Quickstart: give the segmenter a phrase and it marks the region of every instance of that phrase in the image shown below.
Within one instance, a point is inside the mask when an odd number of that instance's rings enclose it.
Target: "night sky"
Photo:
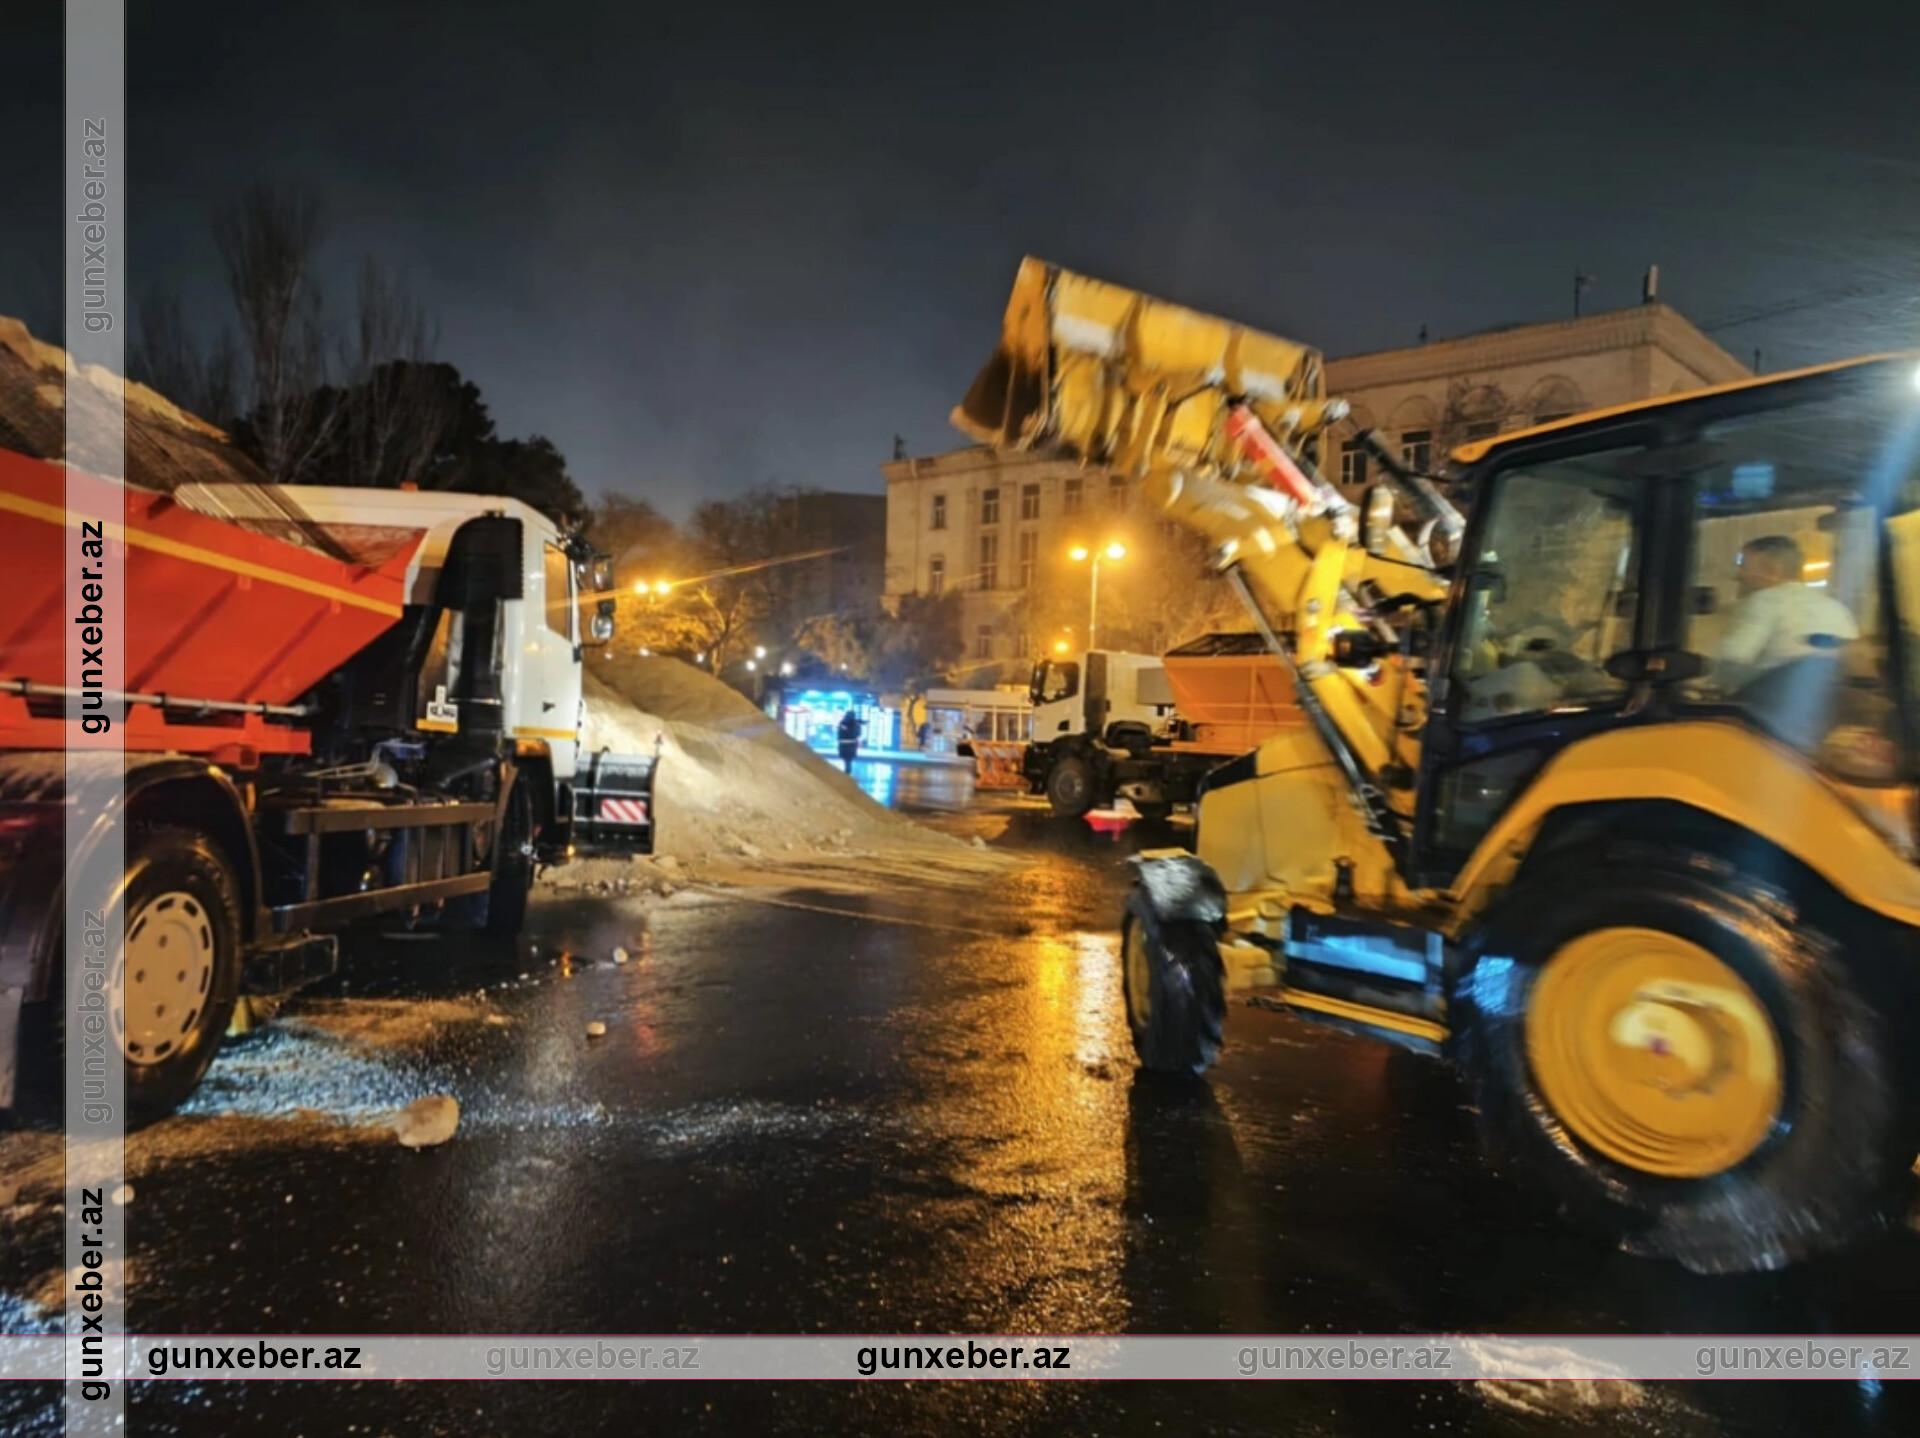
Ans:
[[[1920,341],[1920,11],[1911,5],[1677,6],[1423,4],[890,7],[534,4],[148,4],[131,4],[131,290],[165,276],[206,313],[220,313],[207,213],[256,177],[310,186],[330,210],[329,281],[343,300],[360,254],[371,250],[405,271],[440,319],[440,351],[480,384],[505,433],[549,433],[589,493],[619,487],[681,513],[698,498],[768,481],[873,490],[896,431],[919,453],[959,444],[944,417],[988,349],[1015,263],[1026,251],[1348,353],[1569,313],[1574,272],[1594,274],[1590,310],[1634,303],[1645,264],[1661,264],[1663,296],[1706,325],[1780,309],[1715,337],[1768,369]],[[43,0],[5,0],[3,121],[11,149],[0,191],[0,312],[57,315],[60,212],[59,10]]]

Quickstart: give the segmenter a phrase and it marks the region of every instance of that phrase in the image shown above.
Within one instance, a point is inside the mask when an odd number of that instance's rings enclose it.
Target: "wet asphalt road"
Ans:
[[[1227,1052],[1208,1083],[1158,1083],[1135,1073],[1119,1005],[1115,925],[1127,846],[1168,835],[1102,837],[1002,805],[937,821],[1025,853],[1030,863],[986,894],[809,895],[546,901],[520,951],[448,953],[438,942],[384,943],[358,955],[333,991],[357,998],[472,995],[481,984],[510,1023],[454,1026],[422,1047],[348,1059],[270,1029],[223,1056],[203,1108],[303,1102],[351,1116],[427,1091],[455,1092],[466,1110],[457,1138],[435,1151],[275,1142],[185,1158],[142,1182],[128,1221],[139,1275],[132,1324],[145,1332],[943,1332],[1912,1331],[1920,1327],[1920,1237],[1908,1229],[1844,1259],[1778,1275],[1712,1280],[1620,1255],[1562,1230],[1549,1206],[1482,1169],[1460,1091],[1445,1068],[1251,1007],[1232,1010]],[[867,1432],[890,1433],[1914,1433],[1920,1412],[1906,1390],[1846,1383],[1793,1385],[863,1384],[142,1385],[132,1422],[138,1433],[406,1434]],[[0,1289],[18,1293],[58,1261],[58,1220],[45,1216],[4,1231]],[[938,809],[956,801],[950,773],[903,770],[889,779],[895,802]],[[54,1432],[50,1393],[0,1389],[0,1428]],[[606,1041],[584,1040],[590,1018],[609,1022]]]

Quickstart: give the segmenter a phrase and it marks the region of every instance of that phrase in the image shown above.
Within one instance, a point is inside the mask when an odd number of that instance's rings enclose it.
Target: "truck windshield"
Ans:
[[[1912,365],[1876,365],[1834,395],[1707,423],[1699,432],[1701,462],[1691,476],[1690,566],[1683,645],[1708,662],[1704,673],[1681,690],[1685,702],[1736,710],[1849,784],[1888,783],[1907,774],[1898,674],[1903,674],[1909,713],[1916,699],[1915,617],[1920,614],[1920,402]]]
[[[1030,700],[1036,704],[1052,703],[1070,698],[1077,692],[1079,668],[1075,662],[1043,661],[1034,670],[1030,686]]]

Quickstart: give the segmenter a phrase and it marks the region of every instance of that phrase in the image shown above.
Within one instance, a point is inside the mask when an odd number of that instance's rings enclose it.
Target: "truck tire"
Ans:
[[[1890,1024],[1852,971],[1844,944],[1803,917],[1790,921],[1770,894],[1732,882],[1711,883],[1682,864],[1594,870],[1590,864],[1552,871],[1519,885],[1473,946],[1478,956],[1455,996],[1456,1031],[1490,1154],[1558,1194],[1570,1212],[1635,1253],[1670,1258],[1700,1273],[1774,1269],[1846,1243],[1880,1219],[1905,1182],[1915,1139]]]
[[[1122,930],[1122,970],[1127,1019],[1136,1053],[1143,1067],[1155,1072],[1198,1076],[1210,1067],[1222,1046],[1225,1016],[1224,975],[1213,926],[1200,919],[1171,917],[1158,912],[1144,887],[1136,887],[1129,899]]]
[[[201,833],[169,826],[137,826],[129,831],[124,884],[108,913],[108,932],[117,932],[124,915],[125,937],[111,964],[106,990],[110,1032],[124,1059],[126,1109],[130,1127],[153,1122],[176,1109],[201,1081],[219,1048],[239,992],[242,959],[237,881],[224,855]]]
[[[1046,792],[1053,815],[1063,818],[1080,818],[1095,806],[1095,799],[1092,766],[1086,758],[1078,754],[1066,754],[1057,759],[1047,775]]]
[[[491,937],[506,939],[517,937],[524,926],[534,874],[534,828],[531,804],[526,783],[517,780],[509,794],[501,830],[494,848],[492,882],[486,894],[486,914],[482,930]]]

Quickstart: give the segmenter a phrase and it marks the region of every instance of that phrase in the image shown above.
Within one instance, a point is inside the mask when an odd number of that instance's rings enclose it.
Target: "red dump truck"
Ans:
[[[612,588],[607,563],[525,504],[493,496],[258,484],[188,484],[161,494],[0,449],[0,554],[5,554],[7,603],[0,612],[0,1108],[15,1104],[21,1052],[58,1033],[71,899],[100,919],[109,959],[105,1009],[125,1067],[127,1111],[137,1122],[171,1111],[205,1075],[242,991],[283,991],[332,967],[338,932],[361,920],[515,935],[538,863],[562,860],[579,842],[651,849],[653,756],[580,755],[582,642],[611,635],[610,601],[581,621],[582,600]],[[91,894],[66,892],[88,855],[124,849]],[[87,586],[117,569],[119,594]],[[124,657],[116,683],[105,655]]]

